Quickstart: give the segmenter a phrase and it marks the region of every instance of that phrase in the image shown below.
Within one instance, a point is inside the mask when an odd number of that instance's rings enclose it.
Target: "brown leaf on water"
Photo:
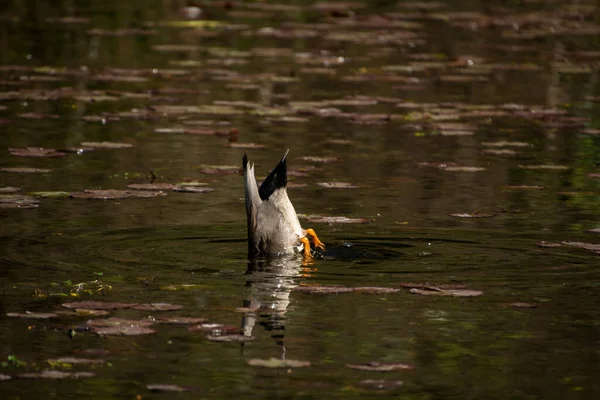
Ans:
[[[391,390],[396,389],[403,386],[403,381],[396,380],[394,381],[390,380],[378,379],[367,379],[359,381],[359,385],[366,388],[380,390]]]
[[[461,218],[487,218],[495,216],[495,214],[492,214],[475,212],[475,213],[468,214],[470,213],[458,213],[448,214],[451,216]]]
[[[308,361],[305,361],[289,359],[278,359],[273,357],[269,359],[250,359],[245,362],[250,366],[256,367],[277,368],[295,368],[308,367],[312,364]]]
[[[171,311],[178,310],[184,308],[182,307],[184,306],[165,303],[152,303],[148,304],[139,304],[132,307],[133,309],[147,311]]]
[[[359,186],[346,182],[318,182],[317,185],[318,185],[325,188],[332,189],[348,189],[359,188]]]
[[[58,315],[54,313],[49,313],[33,312],[27,311],[24,313],[6,313],[7,316],[12,317],[24,318],[39,319],[46,319],[58,317]]]
[[[133,147],[133,145],[128,143],[112,142],[104,141],[102,142],[83,142],[82,141],[81,146],[85,147],[96,148],[112,149],[129,148]]]
[[[297,286],[292,290],[299,292],[310,294],[334,294],[354,292],[354,289],[350,287],[334,286]]]
[[[401,290],[396,288],[380,287],[355,287],[353,291],[364,294],[387,294],[396,293],[400,291]]]
[[[381,363],[374,361],[364,364],[346,364],[346,367],[354,369],[368,371],[387,372],[401,370],[410,370],[414,369],[414,366],[408,364],[398,363]]]
[[[124,309],[131,308],[139,304],[137,303],[131,303],[109,302],[87,301],[77,301],[75,302],[63,303],[62,306],[66,308],[73,309],[80,309],[101,310],[105,310]]]
[[[70,194],[70,198],[84,199],[107,200],[133,198],[147,198],[165,196],[167,193],[160,191],[153,191],[131,190],[87,190],[87,189],[82,192],[75,192]]]
[[[129,188],[137,190],[148,190],[152,191],[169,190],[173,189],[176,185],[169,183],[140,183],[136,184],[132,184],[128,185],[128,189]]]
[[[191,389],[173,384],[150,384],[146,386],[147,389],[154,392],[186,392],[191,391]]]
[[[206,323],[208,321],[206,318],[196,317],[190,317],[175,316],[171,317],[159,317],[153,318],[153,321],[157,323],[167,324],[186,325]]]
[[[37,373],[25,373],[17,375],[18,378],[31,379],[71,379],[90,378],[95,376],[95,374],[91,372],[64,372],[56,370],[44,370]]]
[[[14,156],[29,157],[61,157],[66,155],[66,153],[55,150],[57,149],[38,147],[28,147],[26,148],[9,148],[10,154]]]
[[[23,167],[2,167],[4,168],[0,168],[0,171],[4,172],[25,173],[47,173],[53,171],[50,169],[37,168]]]

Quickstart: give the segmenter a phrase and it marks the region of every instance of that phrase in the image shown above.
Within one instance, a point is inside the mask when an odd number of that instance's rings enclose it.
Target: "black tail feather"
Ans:
[[[287,170],[286,159],[289,149],[278,164],[270,173],[265,179],[261,185],[259,189],[259,195],[262,201],[267,200],[276,189],[282,188],[286,187],[287,183]]]
[[[248,162],[248,158],[246,153],[244,153],[243,158],[243,170],[246,171],[247,169]]]

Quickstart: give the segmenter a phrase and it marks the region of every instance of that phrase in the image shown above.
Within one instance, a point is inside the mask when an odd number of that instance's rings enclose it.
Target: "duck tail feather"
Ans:
[[[287,169],[286,158],[288,154],[289,150],[287,150],[280,162],[275,167],[265,179],[262,183],[259,189],[259,194],[262,201],[268,200],[275,190],[286,187],[287,183]]]

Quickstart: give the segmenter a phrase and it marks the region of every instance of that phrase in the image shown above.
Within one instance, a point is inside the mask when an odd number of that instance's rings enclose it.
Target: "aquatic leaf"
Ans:
[[[173,189],[176,185],[169,183],[141,183],[137,184],[132,184],[128,185],[128,189],[129,188],[137,190],[148,190],[152,191],[169,190]]]
[[[214,336],[235,334],[238,335],[240,334],[240,326],[227,325],[212,323],[201,323],[201,324],[188,327],[188,331],[193,332],[201,332],[208,333]]]
[[[346,182],[318,182],[317,185],[318,185],[325,188],[336,189],[346,189],[359,188],[359,186]]]
[[[309,156],[305,156],[303,157],[298,157],[298,159],[310,162],[321,163],[331,163],[340,162],[342,158],[338,157],[325,157]]]
[[[250,359],[245,362],[250,366],[256,367],[277,368],[297,368],[308,367],[312,364],[308,361],[305,361],[289,359],[278,359],[273,357],[268,359]]]
[[[68,316],[82,316],[86,317],[95,316],[106,316],[110,314],[108,311],[99,310],[83,309],[72,309],[71,311],[67,311],[65,310],[55,312],[58,314]]]
[[[194,290],[205,289],[209,287],[209,286],[198,284],[170,284],[172,285],[168,285],[160,286],[160,290],[176,291],[181,290]]]
[[[600,228],[592,228],[594,229],[590,229],[586,232],[595,233],[600,233]]]
[[[538,245],[536,246],[544,248],[549,248],[562,247],[563,245],[559,243],[555,243],[543,241],[540,242],[536,244]]]
[[[513,150],[507,149],[484,149],[480,152],[485,155],[490,155],[509,156],[513,156],[517,154],[517,152]]]
[[[38,191],[34,192],[30,192],[29,195],[37,197],[46,198],[58,198],[69,197],[70,193],[69,192],[59,191]]]
[[[463,166],[448,166],[442,169],[446,171],[457,172],[479,172],[487,170],[485,169],[487,168],[483,167]]]
[[[396,389],[404,385],[403,381],[396,380],[394,381],[390,380],[378,379],[367,379],[359,381],[359,385],[367,388],[379,390],[391,390]]]
[[[266,145],[254,143],[245,143],[231,142],[226,145],[227,146],[232,148],[253,149],[261,149],[267,147]]]
[[[4,381],[12,379],[12,377],[8,375],[2,374],[0,374],[0,382],[3,381]]]
[[[494,142],[482,142],[481,144],[482,146],[495,147],[529,147],[533,146],[531,144],[526,142],[510,141],[498,141]]]
[[[309,294],[330,294],[347,293],[355,291],[352,287],[332,286],[297,286],[292,290],[296,291]]]
[[[229,335],[214,335],[210,334],[205,336],[208,340],[216,342],[246,342],[255,340],[256,338],[252,336],[245,336],[241,334]]]
[[[66,155],[66,153],[55,150],[57,149],[38,147],[28,147],[26,148],[9,148],[10,154],[14,156],[29,157],[61,157]]]
[[[172,317],[159,317],[153,318],[153,321],[157,323],[170,324],[186,325],[195,324],[199,324],[207,322],[207,318],[195,317],[188,317],[174,316]]]
[[[133,306],[132,308],[137,310],[152,311],[171,311],[178,310],[184,308],[182,307],[184,306],[165,303],[152,303],[148,304],[141,304]]]
[[[591,251],[597,254],[600,254],[600,244],[596,244],[580,242],[569,242],[565,241],[561,243],[568,246],[569,246],[583,249]]]
[[[80,309],[103,310],[107,310],[122,309],[131,308],[139,304],[137,303],[131,303],[109,302],[87,301],[75,301],[77,302],[63,303],[62,306],[71,309]]]
[[[563,165],[559,165],[547,164],[545,165],[519,165],[519,168],[534,170],[567,170],[571,168]]]
[[[150,384],[145,387],[149,390],[156,392],[185,392],[190,391],[190,389],[185,387],[180,386],[173,384]]]
[[[39,200],[35,199],[34,197],[25,195],[17,194],[0,194],[0,208],[10,208],[29,209],[38,207]]]
[[[22,189],[15,187],[3,187],[1,188],[0,189],[0,194],[9,194],[18,192]]]
[[[463,289],[441,289],[434,287],[429,287],[425,289],[420,289],[416,288],[410,289],[411,293],[429,296],[441,296],[464,297],[473,297],[480,296],[484,293],[482,291]]]
[[[83,142],[82,141],[81,146],[85,147],[96,148],[115,149],[124,148],[129,148],[133,147],[133,145],[128,143],[124,143],[114,142],[102,141],[104,142]]]
[[[49,359],[47,360],[51,365],[56,364],[103,364],[107,361],[100,359],[79,358],[75,357],[63,357],[55,359]]]
[[[4,172],[25,173],[47,173],[53,171],[50,169],[37,168],[23,167],[2,167],[4,168],[0,168],[0,171]]]
[[[39,319],[46,319],[58,317],[58,315],[54,313],[49,313],[33,312],[27,311],[24,313],[6,313],[7,316],[12,317],[26,318]]]
[[[327,216],[309,215],[307,216],[300,216],[305,218],[309,221],[315,223],[340,224],[364,224],[372,222],[371,220],[363,218],[351,218],[340,216],[337,217],[333,216]]]
[[[355,287],[353,291],[358,292],[364,294],[387,294],[396,293],[400,291],[401,290],[396,288],[380,287]]]
[[[364,364],[346,364],[346,367],[360,370],[369,371],[386,372],[400,370],[410,370],[414,369],[414,366],[408,364],[394,363],[382,363],[374,361]]]
[[[86,324],[93,327],[110,327],[133,326],[150,326],[155,322],[150,320],[130,320],[114,317],[109,318],[88,320]]]
[[[511,190],[544,190],[544,186],[536,185],[511,185],[509,186],[504,186],[504,188]]]
[[[94,372],[66,372],[55,370],[44,370],[38,373],[25,373],[17,375],[18,378],[35,379],[71,379],[90,378],[95,376]]]
[[[492,214],[475,212],[473,213],[456,213],[448,214],[451,216],[461,218],[487,218],[495,216],[495,214]]]
[[[214,191],[214,189],[213,188],[201,187],[190,185],[186,185],[180,186],[182,185],[178,186],[173,186],[172,190],[177,192],[196,193],[205,193]]]
[[[93,327],[92,331],[100,335],[119,335],[132,336],[150,334],[156,333],[156,331],[146,326],[140,325],[118,325],[120,326],[97,327]]]
[[[70,194],[70,198],[87,199],[107,200],[114,199],[139,198],[147,198],[165,196],[167,193],[160,191],[153,191],[131,190],[87,190],[87,189],[82,192],[75,192]]]

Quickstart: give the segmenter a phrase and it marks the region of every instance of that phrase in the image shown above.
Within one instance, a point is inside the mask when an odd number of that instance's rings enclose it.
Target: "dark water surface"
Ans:
[[[106,2],[70,1],[6,1],[0,4],[0,356],[0,398],[332,398],[389,397],[431,399],[597,399],[600,393],[600,9],[596,1],[377,2],[205,2],[200,16],[182,0]],[[263,178],[289,148],[290,196],[305,228],[313,227],[328,247],[309,264],[294,257],[248,264],[240,157],[246,152]],[[112,317],[148,321],[173,317],[199,317],[235,327],[235,336],[255,339],[244,343],[218,342],[187,325],[153,323],[155,333],[142,335],[99,335],[88,321]],[[213,190],[195,194],[163,188],[155,197],[100,200],[69,198],[69,194],[94,189],[132,190],[128,184],[191,184]],[[142,304],[166,303],[184,306],[176,311],[118,309],[105,316],[78,315],[61,304],[86,300]],[[21,148],[82,149],[84,142],[116,142],[131,145],[47,158]],[[310,367],[273,369],[248,365],[249,360],[271,358],[311,362]],[[395,288],[397,292],[304,293],[311,286]],[[408,365],[392,371],[366,371],[346,366],[371,363]],[[480,296],[464,297],[441,296],[445,284]],[[156,383],[191,392],[165,393],[151,389]],[[13,172],[14,167],[51,169],[47,172]],[[27,313],[57,313],[52,319],[39,316]],[[438,288],[423,292],[418,285]]]

